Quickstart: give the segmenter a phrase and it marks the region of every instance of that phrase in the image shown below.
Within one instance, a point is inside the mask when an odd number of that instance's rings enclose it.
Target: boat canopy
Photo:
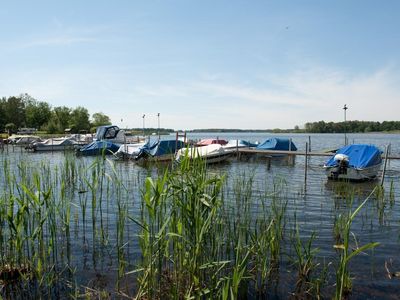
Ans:
[[[336,154],[345,154],[348,158],[348,162],[350,167],[357,168],[364,168],[373,166],[381,163],[382,159],[381,155],[382,153],[377,147],[373,145],[361,144],[352,144],[354,145],[349,145],[341,148],[337,151],[335,155],[330,158],[326,163],[325,166],[330,167],[334,167],[339,165],[339,160],[335,159]]]
[[[150,141],[143,146],[137,156],[137,159],[143,157],[149,156],[154,157],[170,154],[173,154],[178,150],[184,147],[185,145],[184,141],[178,140],[157,140],[155,141]]]
[[[292,151],[297,151],[297,148],[293,142],[289,139],[285,138],[278,138],[274,137],[268,139],[256,147],[256,149],[265,150],[274,150],[289,151],[289,149]]]
[[[121,129],[117,126],[113,125],[107,125],[105,126],[101,126],[97,127],[95,137],[96,140],[113,139],[115,138],[120,130]]]

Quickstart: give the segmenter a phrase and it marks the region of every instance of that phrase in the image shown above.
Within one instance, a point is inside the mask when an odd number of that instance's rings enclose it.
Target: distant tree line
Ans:
[[[70,129],[72,133],[77,133],[82,130],[90,131],[94,127],[111,124],[109,117],[100,112],[93,114],[91,119],[88,111],[86,108],[79,106],[75,108],[71,108],[64,106],[52,107],[46,102],[37,100],[27,94],[23,94],[19,96],[4,97],[0,99],[0,131],[9,131],[14,132],[19,128],[27,127],[45,131],[49,133],[63,133],[66,129]]]
[[[342,133],[346,132],[351,133],[370,132],[374,132],[391,131],[400,130],[400,121],[385,121],[381,122],[367,121],[356,121],[338,122],[339,123],[331,122],[327,122],[321,121],[309,123],[306,123],[304,128],[305,132],[312,133]]]

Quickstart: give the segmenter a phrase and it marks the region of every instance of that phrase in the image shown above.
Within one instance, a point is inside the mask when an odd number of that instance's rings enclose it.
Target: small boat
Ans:
[[[94,141],[91,143],[82,147],[83,148],[77,149],[76,155],[80,155],[89,156],[96,155],[109,154],[113,154],[119,150],[120,146],[121,145],[113,143],[109,141],[103,140],[99,140],[101,141]]]
[[[256,149],[261,150],[267,150],[286,151],[297,151],[297,148],[291,139],[285,138],[278,138],[274,137],[268,139],[262,143],[257,146]]]
[[[75,149],[75,147],[79,146],[79,144],[74,138],[68,137],[70,138],[56,138],[48,139],[44,141],[40,142],[34,142],[27,146],[26,149],[36,151],[60,151],[71,150]]]
[[[199,147],[186,148],[180,149],[177,153],[176,157],[176,161],[180,162],[184,157],[188,157],[190,159],[200,158],[204,160],[208,164],[222,162],[226,160],[234,153],[234,149],[225,149],[222,145],[218,144],[210,144],[210,145]]]
[[[127,142],[127,139],[124,130],[121,130],[118,126],[114,125],[106,125],[97,127],[95,136],[92,143],[88,144],[77,150],[77,155],[94,155],[109,154],[113,154],[117,152],[123,143]]]
[[[134,159],[137,161],[169,161],[173,160],[176,152],[177,151],[185,146],[185,144],[182,140],[162,140],[148,141],[145,145],[141,147],[139,152]]]
[[[221,139],[203,139],[196,143],[197,148],[198,147],[205,146],[213,144],[225,145],[229,142],[228,141]]]
[[[363,180],[369,180],[377,177],[379,171],[380,171],[382,163],[382,153],[375,145],[359,144],[353,144],[341,148],[325,163],[324,168],[329,179],[340,179],[360,181]]]
[[[20,146],[26,146],[34,142],[41,141],[42,141],[40,137],[36,136],[28,135],[13,135],[8,138],[8,143],[10,144],[14,144]]]
[[[119,159],[135,159],[141,150],[141,148],[147,143],[143,142],[140,142],[138,143],[124,144],[120,146],[120,147],[115,154],[115,156]]]
[[[226,149],[246,148],[253,148],[258,146],[258,144],[249,142],[250,141],[240,140],[229,140],[227,144],[226,144],[222,146]]]

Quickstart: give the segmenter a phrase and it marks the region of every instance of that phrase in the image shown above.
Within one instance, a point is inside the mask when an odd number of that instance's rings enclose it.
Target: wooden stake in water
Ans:
[[[311,152],[311,136],[308,136],[308,151]]]
[[[308,144],[306,141],[305,154],[305,165],[304,182],[304,191],[306,194],[307,180],[308,163]]]
[[[385,155],[384,168],[382,173],[381,182],[381,186],[383,186],[384,180],[386,169],[388,157],[389,149],[389,144],[386,148]]]

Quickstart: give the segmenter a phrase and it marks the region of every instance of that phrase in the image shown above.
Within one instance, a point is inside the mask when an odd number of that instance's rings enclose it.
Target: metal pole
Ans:
[[[144,113],[142,117],[143,119],[143,137],[145,137],[145,115]]]
[[[348,108],[346,105],[346,103],[343,108],[344,112],[344,130],[345,142],[345,146],[347,146],[347,141],[346,126],[346,112]]]
[[[307,179],[308,163],[308,144],[306,141],[305,154],[305,165],[304,182],[304,193],[306,193],[307,183]]]
[[[160,113],[157,114],[158,120],[158,138],[160,141]]]

